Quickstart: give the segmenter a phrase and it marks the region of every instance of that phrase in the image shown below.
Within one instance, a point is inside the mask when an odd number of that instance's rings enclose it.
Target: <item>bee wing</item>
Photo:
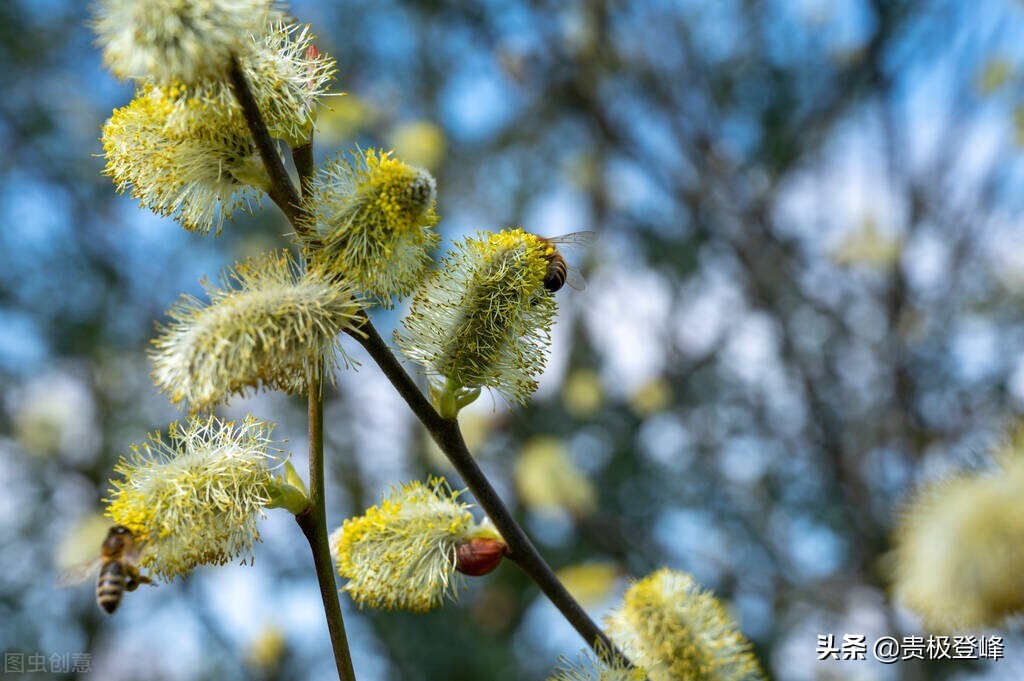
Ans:
[[[570,265],[566,269],[566,277],[565,284],[578,291],[585,291],[587,286],[584,276],[578,268]]]
[[[58,577],[57,583],[61,588],[73,587],[83,583],[95,577],[102,562],[102,558],[98,556],[94,558],[74,565],[62,571]]]
[[[560,251],[565,251],[574,252],[594,242],[597,236],[594,231],[579,231],[558,236],[546,237],[548,241],[558,246]]]
[[[563,257],[567,254],[574,260],[578,260],[580,250],[596,241],[597,234],[592,231],[578,231],[559,236],[547,237],[548,241],[555,245]],[[567,262],[565,284],[578,291],[586,290],[586,282],[579,268]]]

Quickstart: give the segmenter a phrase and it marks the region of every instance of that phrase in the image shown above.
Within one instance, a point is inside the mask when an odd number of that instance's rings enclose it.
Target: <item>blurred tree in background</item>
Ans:
[[[817,663],[817,634],[920,635],[922,626],[887,597],[889,536],[898,507],[913,484],[956,466],[974,465],[1024,406],[1024,234],[1020,227],[1024,125],[1024,7],[1010,0],[978,4],[953,0],[745,0],[705,2],[295,2],[291,8],[339,61],[338,96],[321,114],[318,153],[379,144],[436,173],[445,237],[518,223],[545,236],[591,228],[601,236],[583,259],[589,289],[562,293],[553,360],[530,407],[519,411],[484,400],[462,416],[476,453],[547,556],[597,616],[616,601],[626,581],[663,565],[689,571],[731,605],[768,671],[777,679],[872,678],[884,679],[1023,678],[1022,639],[1007,636],[1006,660],[971,663]],[[254,566],[202,571],[180,583],[131,595],[113,620],[100,615],[89,588],[57,590],[60,566],[98,545],[96,515],[116,458],[144,434],[178,417],[148,380],[147,339],[172,301],[229,262],[272,246],[287,227],[273,210],[236,218],[218,239],[191,234],[114,194],[99,157],[99,126],[132,93],[101,70],[82,2],[12,0],[0,5],[0,67],[7,78],[0,104],[0,170],[0,400],[0,638],[4,651],[90,653],[94,672],[106,679],[331,679],[326,630],[304,548],[290,519],[271,515]],[[583,644],[519,571],[506,566],[471,587],[459,603],[425,616],[346,610],[360,679],[537,679]],[[330,525],[377,501],[387,484],[447,469],[376,368],[366,361],[327,398]],[[226,411],[266,416],[302,457],[303,404],[260,395]],[[377,325],[392,327],[397,316],[380,311]]]

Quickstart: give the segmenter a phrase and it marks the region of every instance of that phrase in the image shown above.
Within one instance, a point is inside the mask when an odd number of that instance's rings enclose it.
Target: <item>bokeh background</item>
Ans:
[[[551,361],[531,406],[514,410],[485,396],[462,419],[479,459],[547,557],[597,618],[617,601],[628,580],[664,565],[690,572],[728,603],[773,679],[1024,679],[1024,646],[1019,627],[1004,630],[1006,660],[923,663],[816,662],[818,634],[921,635],[921,625],[887,595],[890,534],[902,501],[918,482],[986,463],[986,451],[1024,409],[1024,163],[1024,4],[1010,0],[774,0],[502,2],[293,1],[292,9],[339,61],[338,92],[321,114],[318,159],[354,146],[382,146],[436,173],[444,238],[515,224],[548,236],[589,228],[600,238],[576,257],[590,284],[585,292],[564,289]],[[94,551],[106,525],[98,516],[114,463],[130,444],[181,416],[150,383],[145,353],[154,325],[178,295],[237,259],[284,244],[285,225],[272,206],[227,224],[221,237],[195,235],[141,210],[101,175],[99,126],[132,92],[103,71],[80,0],[8,0],[0,4],[0,176],[0,650],[26,654],[89,654],[96,679],[332,679],[333,664],[306,543],[286,512],[269,512],[253,565],[200,570],[186,580],[130,594],[115,618],[100,615],[90,585],[58,588],[60,570]],[[360,611],[342,596],[359,679],[543,679],[561,655],[575,657],[582,643],[513,565],[471,583],[458,603],[424,616]],[[390,484],[448,470],[372,362],[339,376],[328,402],[328,518],[333,527],[373,503]],[[233,402],[224,414],[272,419],[301,471],[305,461],[304,400],[264,395]],[[399,312],[374,316],[386,332],[396,325]],[[50,668],[29,678],[71,678]]]

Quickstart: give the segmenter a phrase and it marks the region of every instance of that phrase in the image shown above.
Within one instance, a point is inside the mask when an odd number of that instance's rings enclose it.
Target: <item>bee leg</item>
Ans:
[[[127,565],[126,576],[125,591],[134,591],[142,584],[152,584],[153,581],[150,577],[140,574],[137,567],[133,565]]]

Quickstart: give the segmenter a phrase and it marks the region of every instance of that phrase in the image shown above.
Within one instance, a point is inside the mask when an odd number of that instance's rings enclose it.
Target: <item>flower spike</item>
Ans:
[[[635,664],[646,670],[649,681],[675,681],[679,679],[692,679],[696,681],[763,681],[764,676],[746,641],[720,603],[688,574],[662,569],[633,584],[626,592],[622,606],[608,616],[605,621],[609,636]]]
[[[274,477],[268,464],[276,458],[269,451],[271,426],[250,417],[239,425],[209,417],[170,426],[168,440],[157,432],[141,445],[133,446],[131,456],[121,459],[115,470],[123,479],[112,481],[106,513],[118,524],[126,527],[144,544],[139,566],[150,568],[155,575],[169,581],[187,574],[199,564],[223,565],[241,556],[243,560],[251,555],[253,544],[260,539],[255,523],[270,500],[269,490],[274,484]]]
[[[407,296],[426,274],[431,251],[440,239],[433,229],[439,219],[434,211],[436,191],[434,178],[425,170],[407,165],[382,152],[371,149],[353,154],[350,160],[340,158],[328,163],[315,178],[312,191],[306,202],[312,231],[320,242],[310,248],[309,256],[316,266],[344,277],[358,286],[360,292],[387,308],[393,304],[393,296]]]
[[[476,389],[490,387],[514,403],[524,404],[537,387],[536,378],[544,368],[556,303],[543,284],[548,265],[545,244],[535,236],[520,229],[508,229],[495,234],[483,233],[460,242],[442,265],[435,270],[415,295],[410,313],[403,321],[403,330],[396,334],[398,344],[407,357],[423,364],[434,379],[433,393],[443,415],[452,419]]]
[[[928,485],[916,493],[905,511],[895,534],[893,558],[896,595],[922,617],[926,626],[938,631],[999,626],[1006,618],[1024,613],[1024,499],[1020,496],[1024,485],[1024,461],[1004,455],[996,472],[964,474]]]
[[[261,34],[269,19],[280,16],[273,0],[102,0],[96,3],[94,27],[103,50],[104,62],[119,79],[146,79],[162,85],[178,82],[192,83],[201,79],[216,77],[225,73],[232,57],[245,51],[252,35]]]
[[[351,325],[359,308],[351,287],[315,271],[304,273],[286,252],[264,254],[226,271],[220,288],[206,284],[210,304],[185,295],[169,312],[173,323],[161,329],[151,354],[154,381],[175,403],[186,401],[194,411],[224,402],[233,393],[240,394],[263,387],[297,393],[305,390],[310,372],[321,366],[333,371],[340,351],[338,335]]]
[[[268,181],[239,110],[204,106],[197,100],[192,99],[179,87],[162,88],[148,85],[141,89],[131,103],[115,111],[103,127],[102,138],[107,174],[112,177],[119,191],[130,190],[131,196],[159,215],[174,217],[188,230],[200,232],[219,231],[223,222],[236,208],[249,206],[256,195],[253,189],[263,189]]]
[[[459,582],[457,570],[461,566],[465,574],[485,574],[496,566],[504,552],[504,544],[496,530],[487,522],[475,524],[466,504],[458,501],[459,493],[451,490],[443,479],[434,479],[428,484],[414,481],[392,490],[378,506],[371,507],[364,515],[346,520],[331,536],[331,547],[341,576],[349,580],[344,588],[358,604],[372,607],[425,612],[456,596]]]

